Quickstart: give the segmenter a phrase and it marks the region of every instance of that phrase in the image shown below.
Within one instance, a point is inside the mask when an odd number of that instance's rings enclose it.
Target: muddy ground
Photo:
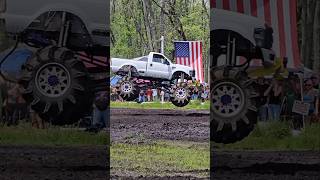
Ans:
[[[23,146],[0,146],[0,179],[3,180],[90,180],[103,180],[107,179],[109,170],[107,163],[106,147],[100,146],[92,147],[45,147]]]
[[[156,140],[182,140],[200,142],[209,142],[209,111],[191,111],[163,110],[159,110],[115,109],[111,109],[111,124],[110,126],[111,138],[113,142],[121,142],[142,141],[146,141],[147,139]]]
[[[209,138],[209,111],[188,111],[166,110],[148,110],[126,109],[111,109],[111,127],[110,131],[113,142],[131,143],[133,142],[144,143],[148,143],[148,140],[173,140],[197,142],[208,142]],[[223,151],[215,150],[212,155],[211,169],[213,170],[211,175],[212,179],[228,179],[247,180],[251,179],[270,180],[276,179],[299,180],[307,179],[314,180],[320,180],[320,152],[288,152],[266,151]],[[198,179],[191,176],[184,177],[182,176],[164,177],[140,177],[136,178],[125,176],[120,176],[123,179]],[[116,180],[119,176],[112,176]]]
[[[41,180],[45,179],[82,180],[98,180],[108,179],[106,147],[45,147],[23,146],[0,146],[0,180],[19,179]],[[111,127],[110,131],[113,142],[129,143],[136,142],[146,143],[156,140],[174,140],[207,143],[209,138],[209,111],[188,111],[166,110],[137,110],[113,109],[111,112]],[[212,179],[228,179],[247,180],[251,179],[266,180],[278,179],[299,180],[307,179],[310,180],[320,180],[320,152],[292,152],[248,151],[221,151],[214,151],[211,168],[213,170]],[[159,177],[136,177],[124,175],[111,175],[111,179],[197,179],[190,172],[187,176]]]

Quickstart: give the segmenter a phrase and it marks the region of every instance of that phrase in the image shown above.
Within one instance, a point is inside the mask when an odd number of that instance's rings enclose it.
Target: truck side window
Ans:
[[[140,59],[138,61],[148,62],[148,57],[145,56]]]
[[[154,53],[152,62],[161,63],[162,63],[163,56],[156,54],[155,55]]]
[[[168,60],[164,58],[163,60],[163,64],[167,65],[171,65],[170,64]]]

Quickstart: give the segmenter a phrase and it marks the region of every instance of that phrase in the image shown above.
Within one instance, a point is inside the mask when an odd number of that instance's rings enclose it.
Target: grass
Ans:
[[[153,176],[178,175],[176,174],[185,175],[191,174],[200,177],[208,177],[210,155],[209,148],[209,144],[198,144],[187,142],[167,142],[163,141],[161,142],[156,142],[152,144],[130,144],[116,143],[111,145],[111,160],[112,174],[133,174],[137,176]]]
[[[320,124],[314,124],[310,125],[303,129],[299,135],[292,135],[291,129],[289,123],[279,122],[272,123],[264,124],[259,124],[249,136],[243,140],[239,142],[232,144],[225,145],[223,144],[218,144],[214,143],[215,149],[226,150],[277,150],[294,151],[301,150],[320,151]]]
[[[187,110],[209,110],[210,105],[209,101],[207,101],[203,104],[201,104],[201,102],[197,100],[192,100],[187,106],[183,107],[177,107],[171,103],[169,102],[162,103],[158,101],[154,102],[148,102],[140,104],[136,102],[111,102],[110,108],[124,108],[143,109],[168,109]]]
[[[104,145],[108,144],[108,139],[106,134],[102,132],[97,134],[93,134],[74,129],[63,129],[56,127],[51,128],[42,130],[38,129],[34,129],[29,126],[25,124],[17,127],[0,127],[0,145],[24,145],[47,146],[77,146],[100,145]]]

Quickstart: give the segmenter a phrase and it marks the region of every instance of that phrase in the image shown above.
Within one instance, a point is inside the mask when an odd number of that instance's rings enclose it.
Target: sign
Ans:
[[[309,111],[310,105],[309,103],[305,103],[301,101],[295,100],[293,106],[292,112],[299,113],[297,114],[306,115],[304,116],[308,115]]]

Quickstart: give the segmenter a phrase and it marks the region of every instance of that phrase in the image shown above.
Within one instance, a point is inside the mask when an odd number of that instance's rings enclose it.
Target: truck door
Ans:
[[[168,71],[168,65],[163,63],[165,58],[162,55],[158,54],[154,54],[152,58],[152,60],[148,65],[148,76],[154,77],[157,78],[167,78],[169,72]]]

